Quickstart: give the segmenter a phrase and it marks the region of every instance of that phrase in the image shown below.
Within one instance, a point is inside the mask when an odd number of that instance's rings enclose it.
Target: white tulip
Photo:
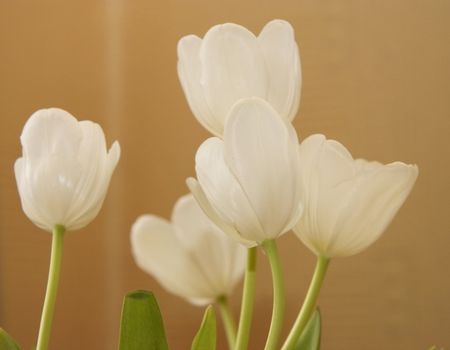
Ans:
[[[414,165],[408,165],[401,162],[396,162],[385,165],[377,162],[371,162],[361,159],[354,160],[346,148],[335,140],[326,140],[325,136],[317,134],[311,136],[304,140],[300,146],[299,152],[302,165],[302,187],[305,213],[293,230],[303,243],[317,255],[327,257],[350,256],[362,251],[378,239],[389,224],[410,193],[418,175],[418,167]]]
[[[301,74],[299,54],[292,27],[288,22],[281,20],[273,20],[264,27],[258,37],[240,25],[229,23],[213,26],[202,39],[194,35],[185,36],[178,42],[178,75],[190,107],[194,115],[203,126],[212,133],[219,137],[223,134],[226,118],[232,106],[242,98],[255,97],[260,97],[268,101],[283,119],[290,121],[295,117],[299,106],[301,83]]]
[[[233,241],[216,227],[206,216],[190,194],[180,198],[175,205],[172,215],[171,222],[153,215],[144,215],[138,218],[132,227],[131,240],[132,251],[136,262],[139,267],[156,278],[162,286],[172,293],[186,299],[195,305],[203,305],[217,301],[218,298],[230,295],[231,291],[242,276],[245,268],[246,249]]]
[[[293,126],[279,117],[278,113],[264,100],[257,98],[251,98],[240,101],[232,109],[225,128],[224,139],[213,137],[206,140],[199,148],[196,155],[196,170],[198,183],[192,179],[187,183],[207,215],[226,232],[248,246],[260,244],[266,240],[273,239],[290,230],[299,219],[302,209],[300,198],[300,167],[298,155],[298,140]]]
[[[85,226],[94,219],[100,210],[106,194],[112,174],[120,157],[120,147],[117,141],[113,143],[111,150],[107,151],[104,133],[99,125],[90,121],[83,121],[79,122],[70,114],[63,110],[55,108],[39,110],[32,115],[25,124],[21,137],[22,151],[22,157],[16,160],[14,168],[19,193],[23,210],[30,220],[41,228],[50,231],[57,225],[62,225],[67,230],[75,230]]]

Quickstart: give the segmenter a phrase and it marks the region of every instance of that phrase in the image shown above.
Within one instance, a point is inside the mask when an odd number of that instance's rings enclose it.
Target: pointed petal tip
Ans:
[[[14,166],[13,166],[16,177],[17,177],[17,174],[18,176],[20,169],[21,171],[21,167],[23,162],[23,157],[19,157],[19,159],[18,157],[14,163]]]
[[[214,136],[215,137],[210,137],[204,141],[202,143],[197,150],[195,157],[196,169],[202,157],[207,157],[211,154],[211,149],[215,149],[215,147],[223,147],[223,141],[221,138]]]
[[[130,242],[131,240],[131,249],[134,257],[137,258],[142,249],[141,245],[142,241],[148,238],[148,234],[151,234],[155,227],[161,227],[161,224],[165,226],[170,226],[171,224],[165,219],[152,214],[140,214],[134,222],[131,227]]]
[[[73,117],[73,115],[67,111],[61,108],[57,107],[49,107],[47,108],[42,108],[34,112],[31,116],[52,115],[64,115]]]
[[[198,218],[193,217],[192,213],[199,207],[195,198],[191,192],[183,195],[177,199],[172,209],[171,218],[171,222],[176,226],[178,222],[177,218],[182,217],[187,214],[189,216],[188,223],[183,223],[180,227],[186,226],[187,227],[192,224],[192,220],[198,221]]]
[[[142,224],[152,215],[148,214],[143,214],[139,216],[138,216],[132,225],[131,231],[135,231],[142,226]]]
[[[245,35],[250,35],[255,38],[256,38],[254,34],[249,30],[245,27],[239,24],[229,22],[226,23],[218,24],[210,28],[205,35],[204,40],[210,37],[210,36],[221,35],[228,33],[232,34]]]
[[[190,177],[186,178],[185,182],[190,191],[192,192],[192,187],[196,186],[198,184],[197,180],[193,177]]]
[[[31,127],[35,127],[40,125],[42,123],[47,123],[51,122],[55,119],[64,119],[70,122],[79,122],[73,115],[66,111],[60,108],[55,107],[46,108],[40,109],[32,113],[26,122],[23,129],[22,136],[25,132],[25,131]]]
[[[191,49],[193,47],[197,47],[201,44],[202,40],[201,38],[196,35],[192,34],[184,36],[180,39],[179,40],[177,44],[177,52],[178,58],[179,60],[183,58],[186,53],[186,51]]]
[[[70,113],[63,109],[55,107],[46,108],[40,109],[32,113],[26,122],[23,130],[21,138],[25,134],[28,129],[32,128],[39,127],[43,124],[51,123],[56,119],[66,120],[64,121],[70,123],[78,122],[78,120]]]
[[[147,227],[154,221],[164,220],[163,219],[154,215],[150,214],[142,214],[136,218],[131,227],[131,233],[132,249],[134,249],[133,246],[137,241],[142,234],[143,232],[147,231]]]
[[[321,143],[326,141],[327,139],[325,135],[320,133],[316,133],[318,134],[314,134],[307,136],[309,137],[304,138],[303,142],[319,142]]]
[[[121,149],[120,144],[117,140],[115,141],[114,141],[109,150],[108,153],[110,155],[115,159],[116,159],[116,164],[119,159],[120,159],[121,153]]]
[[[412,182],[415,182],[419,174],[419,168],[417,164],[409,164],[401,161],[397,161],[386,164],[376,161],[370,161],[365,159],[359,158],[354,161],[361,162],[363,162],[369,164],[373,164],[380,168],[389,168],[393,169],[402,170],[409,173],[412,177]]]
[[[286,31],[290,36],[294,37],[294,30],[291,24],[287,20],[281,19],[276,19],[269,21],[263,28],[261,32],[261,33],[267,30],[278,29],[282,29]]]

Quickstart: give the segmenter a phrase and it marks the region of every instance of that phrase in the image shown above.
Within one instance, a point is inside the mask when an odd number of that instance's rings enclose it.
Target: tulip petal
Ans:
[[[106,157],[103,171],[98,173],[98,178],[96,181],[98,187],[91,188],[94,195],[89,195],[85,210],[80,212],[75,218],[71,230],[76,230],[85,226],[97,216],[102,206],[105,199],[112,175],[120,157],[120,146],[116,140],[111,147]]]
[[[200,84],[201,76],[201,66],[199,57],[199,53],[202,40],[196,36],[192,35],[184,36],[179,42],[177,47],[178,55],[178,65],[177,63],[178,74],[182,87],[192,112],[201,125],[214,134],[219,135],[223,132],[223,121],[215,114],[211,113],[210,109],[206,102],[202,87]]]
[[[218,138],[213,137],[208,139],[202,143],[196,154],[196,170],[198,180],[209,202],[219,216],[227,225],[231,226],[243,237],[248,240],[259,242],[261,237],[264,236],[261,225],[254,211],[240,185],[229,169],[224,158],[224,142]]]
[[[257,98],[242,100],[234,106],[230,114],[224,133],[225,157],[228,166],[245,192],[248,199],[262,226],[264,234],[258,239],[259,243],[266,239],[272,239],[285,232],[293,226],[301,214],[300,201],[298,142],[292,127],[281,119],[276,111],[264,100]]]
[[[22,160],[16,162],[15,168],[17,183],[21,197],[23,210],[36,225],[51,232],[55,224],[67,225],[66,214],[70,209],[74,189],[82,175],[77,159],[77,152],[82,139],[77,120],[66,111],[56,108],[40,109],[32,115],[25,124],[21,137],[23,152]]]
[[[55,225],[62,225],[68,230],[75,230],[88,224],[98,213],[108,188],[109,182],[120,155],[120,148],[117,143],[113,147],[109,155],[106,150],[106,144],[103,132],[99,125],[89,121],[78,122],[74,117],[64,110],[53,108],[36,111],[29,119],[25,125],[21,137],[23,149],[23,157],[17,160],[15,167],[16,178],[23,208],[28,217],[38,226],[47,230],[51,231]]]
[[[102,174],[105,168],[106,152],[106,144],[103,132],[98,124],[88,121],[79,122],[79,127],[83,136],[82,141],[78,150],[76,159],[83,175],[80,179],[73,191],[73,196],[71,205],[64,222],[66,222],[69,229],[73,229],[73,225],[82,227],[85,226],[84,221],[84,215],[91,212],[94,218],[98,213],[92,213],[92,203],[103,193],[104,187]]]
[[[255,36],[245,28],[235,24],[228,23],[222,25],[218,25],[211,28],[204,37],[199,54],[202,67],[201,83],[208,105],[216,114],[222,118],[222,125],[226,124],[225,119],[231,107],[240,99],[255,96],[266,98],[268,91],[267,69]]]
[[[354,179],[357,175],[354,165],[354,161],[351,155],[345,147],[339,143],[333,140],[324,140],[319,151],[319,159],[315,164],[315,172],[313,176],[310,180],[312,184],[317,183],[318,192],[315,195],[317,202],[321,204],[315,209],[316,225],[317,229],[322,233],[322,238],[323,250],[328,245],[335,233],[335,225],[346,198],[355,190],[354,185]]]
[[[307,137],[301,144],[299,148],[299,155],[302,166],[301,176],[302,182],[302,195],[306,205],[305,212],[297,225],[296,230],[304,243],[317,254],[326,251],[326,247],[334,234],[334,227],[341,203],[352,189],[352,182],[346,181],[354,177],[353,159],[346,149],[338,143],[326,139],[324,135],[318,134]]]
[[[39,211],[33,211],[33,214],[41,213],[42,217],[38,218],[34,217],[29,218],[40,227],[50,231],[58,224],[66,227],[66,213],[70,210],[70,206],[73,196],[73,191],[82,175],[78,164],[71,159],[62,155],[55,154],[36,161],[27,160],[24,166],[23,173],[23,179],[18,186],[22,187],[19,191],[23,202],[27,202],[23,207],[26,214],[30,214],[27,208],[34,207],[39,207]],[[45,226],[38,223],[45,222]]]
[[[399,162],[386,165],[376,162],[370,162],[360,159],[354,160],[346,148],[338,142],[333,140],[328,140],[322,135],[312,135],[303,141],[299,149],[299,155],[302,166],[302,192],[306,207],[305,213],[295,228],[295,232],[304,243],[318,255],[330,257],[353,255],[361,251],[378,239],[403,203],[411,190],[418,173],[417,167]]]
[[[30,191],[31,189],[26,175],[26,162],[23,157],[16,160],[14,166],[15,176],[19,194],[20,196],[22,208],[25,213],[30,220],[39,227],[45,230],[51,231],[53,227],[49,227],[47,223],[51,220],[46,215],[47,213],[42,212],[41,207],[37,206],[35,201]]]
[[[180,198],[175,205],[172,215],[172,222],[178,239],[190,253],[198,268],[209,282],[211,289],[216,290],[217,295],[223,294],[229,295],[239,278],[234,278],[233,273],[236,264],[239,264],[242,272],[246,253],[245,248],[234,241],[218,228],[203,212],[191,193]]]
[[[113,143],[109,152],[107,152],[104,134],[101,128],[98,124],[88,121],[83,121],[79,123],[83,134],[83,141],[80,147],[78,158],[83,170],[83,178],[79,183],[74,195],[71,211],[67,219],[73,230],[83,227],[89,223],[92,219],[98,215],[106,195],[112,174],[117,164],[120,157],[120,147],[117,141]]]
[[[70,156],[75,156],[77,152],[82,136],[78,127],[78,122],[70,113],[58,108],[40,109],[32,114],[26,123],[20,138],[23,148],[23,155],[28,158],[35,159],[55,154],[62,154]]]
[[[397,162],[386,165],[364,161],[371,170],[360,175],[354,189],[343,204],[340,211],[345,211],[346,215],[339,215],[336,224],[335,232],[339,233],[329,243],[329,249],[335,251],[337,255],[351,255],[359,253],[378,239],[386,229],[410,193],[418,175],[418,166]]]
[[[299,53],[295,40],[293,27],[287,22],[282,20],[273,20],[265,26],[258,37],[258,41],[262,52],[264,56],[269,77],[270,85],[267,99],[270,104],[277,110],[280,115],[290,121],[292,121],[297,113],[300,101],[301,83],[301,73]]]
[[[150,215],[143,215],[137,219],[132,228],[131,238],[132,252],[138,266],[145,271],[151,274],[167,289],[172,293],[187,299],[206,304],[214,301],[217,296],[212,294],[210,287],[205,279],[201,274],[187,252],[178,240],[171,224],[160,218]]]
[[[256,242],[247,240],[242,237],[236,230],[233,226],[228,223],[223,219],[220,216],[217,212],[211,205],[198,181],[194,178],[190,177],[191,178],[186,179],[186,183],[190,191],[193,195],[196,201],[199,206],[203,211],[208,218],[219,228],[230,237],[234,240],[240,243],[248,248],[256,246]]]

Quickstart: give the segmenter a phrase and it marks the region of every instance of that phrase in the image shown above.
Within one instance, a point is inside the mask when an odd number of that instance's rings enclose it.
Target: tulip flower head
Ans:
[[[327,139],[322,135],[317,134],[306,138],[300,146],[299,151],[302,167],[301,178],[305,212],[294,230],[303,243],[317,255],[329,258],[333,257],[354,255],[368,247],[380,237],[408,196],[412,189],[418,175],[418,167],[414,165],[408,165],[401,162],[396,162],[385,165],[377,162],[371,162],[361,159],[354,160],[345,147],[336,141]]]
[[[223,140],[216,137],[209,138],[199,148],[196,155],[196,170],[198,181],[192,179],[188,180],[188,185],[204,210],[212,220],[226,232],[248,246],[260,244],[266,240],[273,239],[290,230],[299,219],[302,212],[300,196],[300,165],[298,155],[298,140],[294,128],[280,117],[276,111],[264,100],[257,98],[249,98],[241,101],[234,106],[227,121]]]
[[[181,39],[178,44],[178,75],[189,105],[195,117],[206,129],[217,136],[222,136],[227,117],[233,105],[241,99],[252,97],[259,97],[269,102],[283,119],[290,121],[295,117],[299,106],[301,82],[301,74],[298,47],[295,41],[293,29],[288,22],[281,20],[273,20],[266,25],[257,37],[245,28],[236,24],[229,23],[213,26],[202,39],[194,35],[189,35]]]
[[[70,114],[63,110],[55,108],[39,110],[32,115],[25,124],[21,137],[22,151],[22,157],[16,160],[14,168],[19,193],[23,210],[30,220],[41,228],[50,231],[57,225],[63,226],[67,230],[76,230],[85,226],[93,220],[100,210],[106,194],[112,174],[118,162],[120,155],[120,147],[117,141],[107,150],[104,134],[100,126],[92,121],[83,121],[79,122]]]
[[[228,296],[244,273],[246,252],[245,248],[232,240],[210,221],[200,208],[191,194],[180,197],[175,205],[172,215],[171,222],[153,215],[144,215],[138,218],[132,227],[131,239],[132,251],[136,262],[139,267],[156,278],[168,291],[187,300],[196,305],[204,305],[211,303],[224,296]]]

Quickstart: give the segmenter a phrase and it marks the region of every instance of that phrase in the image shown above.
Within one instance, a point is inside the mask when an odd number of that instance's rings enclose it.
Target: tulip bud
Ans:
[[[189,35],[181,39],[178,44],[178,75],[189,105],[195,117],[206,129],[217,136],[222,136],[227,116],[233,105],[241,99],[255,96],[267,100],[283,119],[291,122],[296,114],[299,106],[301,82],[301,74],[298,48],[294,36],[294,31],[288,22],[281,20],[273,20],[266,25],[257,37],[245,28],[239,25],[228,23],[212,27],[202,39],[194,35]]]
[[[41,228],[50,231],[57,225],[61,225],[67,230],[76,230],[85,226],[93,220],[100,210],[107,191],[112,174],[120,157],[120,147],[117,141],[113,143],[111,149],[107,152],[104,134],[99,125],[90,121],[83,121],[79,122],[70,114],[63,110],[55,108],[39,110],[32,115],[25,124],[21,137],[22,151],[22,157],[17,159],[14,167],[17,184],[23,210],[30,220]]]
[[[299,148],[300,160],[302,164],[301,179],[305,213],[293,230],[306,246],[319,256],[332,257],[353,255],[363,250],[377,240],[389,224],[411,191],[418,175],[418,167],[414,165],[408,165],[401,162],[396,162],[385,165],[377,162],[371,162],[361,159],[354,160],[345,147],[336,141],[327,139],[322,135],[317,134],[309,137],[303,141]]]
[[[132,251],[136,262],[139,267],[156,278],[162,286],[172,293],[186,299],[194,304],[203,305],[216,301],[219,297],[228,296],[243,274],[245,267],[246,249],[233,241],[216,227],[207,217],[198,206],[192,195],[185,195],[178,200],[173,210],[171,222],[153,215],[144,215],[138,218],[132,227],[131,238]]]
[[[262,243],[266,240],[273,239],[290,230],[299,219],[302,212],[300,197],[300,165],[298,155],[298,139],[293,127],[279,117],[278,113],[264,100],[258,98],[244,99],[236,104],[230,113],[226,126],[223,140],[216,137],[209,138],[199,148],[196,155],[196,170],[198,181],[190,180],[188,184],[207,215],[229,234],[248,246]]]

